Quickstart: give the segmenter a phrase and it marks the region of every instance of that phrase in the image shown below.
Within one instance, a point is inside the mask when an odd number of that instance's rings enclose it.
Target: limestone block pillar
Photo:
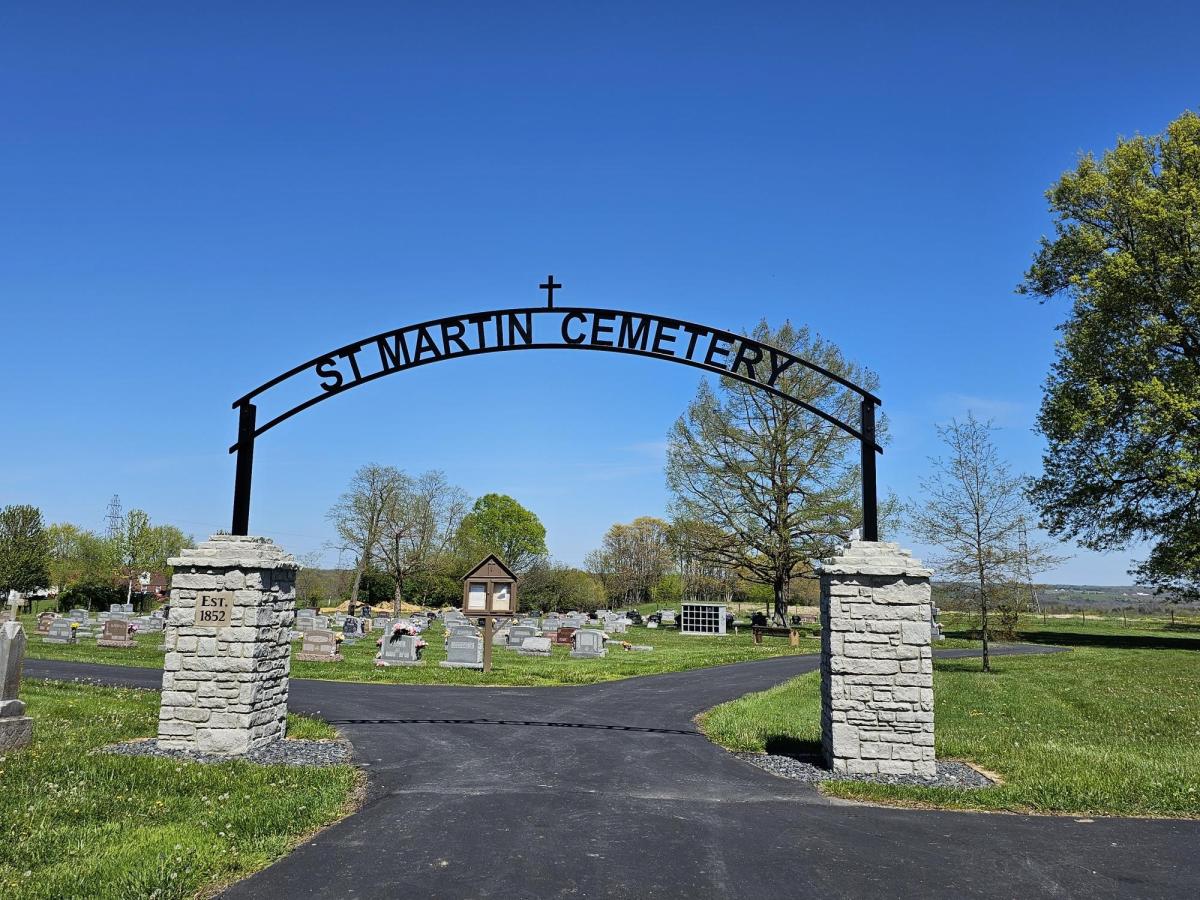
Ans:
[[[170,610],[165,629],[166,647],[158,737],[160,747],[226,755],[242,754],[269,744],[285,736],[291,645],[288,636],[295,617],[295,580],[299,565],[268,538],[219,534],[169,560],[174,569],[170,593]]]
[[[822,681],[822,748],[826,764],[837,773],[933,776],[935,771],[930,571],[894,543],[853,541],[837,555],[821,562]]]

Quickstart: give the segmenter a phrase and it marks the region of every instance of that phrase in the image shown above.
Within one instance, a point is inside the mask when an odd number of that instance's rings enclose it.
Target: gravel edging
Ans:
[[[831,772],[813,760],[763,753],[735,752],[734,756],[777,776],[809,783],[832,781],[853,781],[892,785],[907,785],[967,789],[978,789],[992,786],[997,783],[970,766],[960,762],[946,761],[936,761],[936,776],[929,778],[913,775],[862,775]]]
[[[285,739],[276,741],[270,745],[241,755],[227,756],[205,754],[192,751],[159,748],[157,738],[124,742],[103,747],[93,752],[107,753],[121,755],[166,758],[206,764],[237,760],[262,765],[280,765],[325,767],[351,763],[352,747],[349,742],[338,740],[299,740]]]

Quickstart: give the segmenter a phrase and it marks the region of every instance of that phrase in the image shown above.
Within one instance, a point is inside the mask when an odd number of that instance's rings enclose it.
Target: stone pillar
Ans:
[[[0,752],[22,749],[30,744],[32,739],[33,719],[25,714],[25,704],[18,699],[26,644],[26,635],[21,624],[11,620],[0,625]]]
[[[288,636],[295,617],[295,579],[299,565],[268,538],[218,534],[168,562],[174,567],[165,635],[166,648],[158,735],[160,747],[223,755],[244,754],[285,736],[291,644]]]
[[[935,776],[930,572],[894,543],[853,541],[836,556],[821,561],[822,685],[822,749],[826,763],[835,773]]]

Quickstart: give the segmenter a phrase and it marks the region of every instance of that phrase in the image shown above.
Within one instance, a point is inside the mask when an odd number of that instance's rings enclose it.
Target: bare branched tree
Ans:
[[[401,599],[404,581],[414,575],[429,571],[435,561],[447,553],[470,503],[468,495],[460,488],[449,483],[441,471],[431,470],[414,479],[406,479],[406,484],[394,494],[384,509],[377,543],[374,552],[379,565],[395,579],[395,600],[397,605]]]
[[[361,467],[355,474],[348,489],[328,512],[327,517],[334,525],[338,535],[337,549],[352,553],[356,559],[351,595],[352,603],[357,604],[362,575],[369,564],[382,536],[386,516],[399,494],[408,489],[411,480],[396,467],[370,464]]]
[[[1050,544],[1023,540],[1029,523],[1035,519],[1027,498],[1028,478],[1012,474],[1008,465],[1000,457],[992,440],[993,424],[979,421],[970,412],[966,421],[937,428],[949,451],[949,457],[932,459],[933,473],[921,482],[922,499],[908,506],[910,527],[915,537],[943,551],[929,560],[941,577],[969,585],[981,618],[984,671],[989,671],[990,614],[1004,599],[1013,595],[1013,588],[1036,573],[1053,567],[1064,559],[1049,552]]]

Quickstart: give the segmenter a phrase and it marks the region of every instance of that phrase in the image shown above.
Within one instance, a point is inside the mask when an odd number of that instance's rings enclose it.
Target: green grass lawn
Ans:
[[[239,762],[204,765],[169,760],[90,753],[105,744],[156,734],[159,697],[153,692],[31,680],[23,685],[22,696],[36,722],[32,747],[0,756],[0,897],[10,900],[21,898],[184,898],[263,868],[308,834],[348,813],[359,776],[350,765],[324,769],[262,766]],[[330,727],[311,719],[289,716],[289,732],[293,737],[328,738],[337,734]]]
[[[653,652],[629,652],[610,649],[606,658],[594,660],[570,659],[568,646],[553,646],[551,657],[531,657],[494,647],[492,672],[487,675],[474,670],[441,668],[437,663],[446,658],[440,623],[426,632],[427,647],[423,656],[425,666],[378,668],[374,665],[376,630],[353,646],[343,645],[341,662],[321,663],[292,660],[292,677],[361,682],[523,686],[588,684],[640,675],[662,673],[797,653],[818,652],[819,640],[805,637],[799,648],[791,648],[785,638],[765,638],[763,645],[755,645],[747,629],[740,634],[717,637],[680,635],[676,630],[632,627],[624,637],[630,643],[654,646]],[[94,640],[83,639],[75,645],[46,644],[36,633],[36,623],[25,622],[29,638],[27,655],[34,658],[162,668],[161,635],[136,635],[136,648],[122,649],[97,647]],[[292,648],[299,651],[299,641]]]
[[[1020,639],[1069,646],[1072,652],[1041,656],[993,657],[993,674],[982,674],[978,659],[935,661],[936,744],[939,758],[967,760],[1002,776],[1003,785],[978,791],[885,786],[831,781],[822,786],[828,794],[854,799],[951,807],[1053,813],[1200,817],[1200,628],[1171,629],[1145,622],[1123,629],[1118,620],[1072,624],[1052,619],[1046,624],[1023,623]],[[716,742],[731,749],[774,752],[813,751],[819,744],[819,680],[815,673],[717,707],[701,716],[701,727]]]

